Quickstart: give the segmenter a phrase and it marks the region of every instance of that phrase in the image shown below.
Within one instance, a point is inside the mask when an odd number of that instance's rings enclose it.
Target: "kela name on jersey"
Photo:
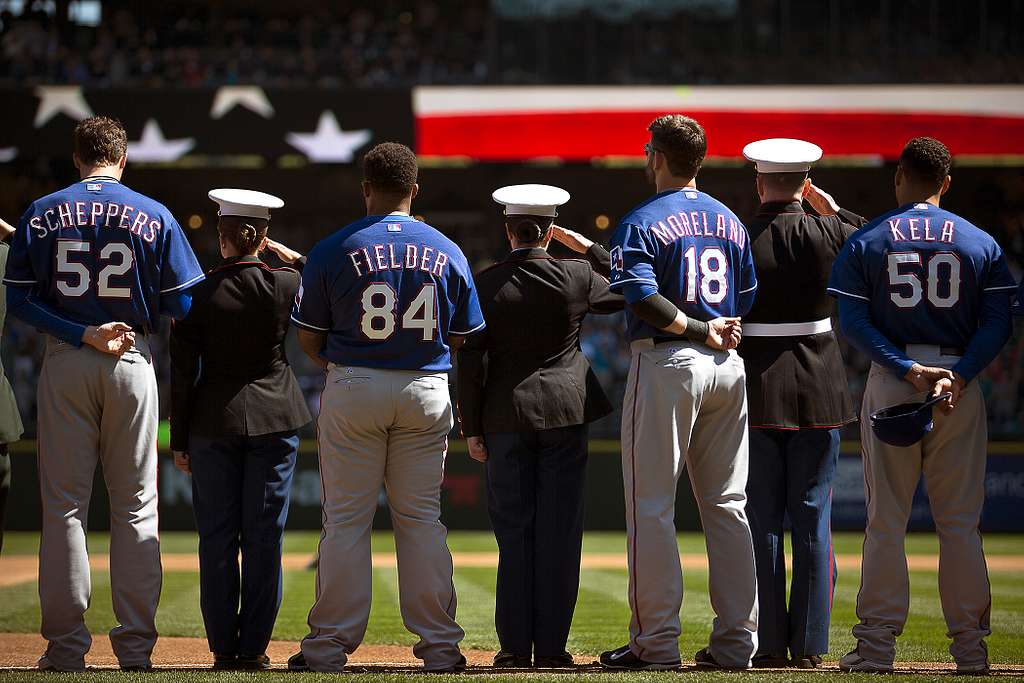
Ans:
[[[955,235],[955,226],[952,220],[944,220],[938,238],[933,231],[930,218],[917,218],[899,217],[887,220],[889,226],[892,239],[895,242],[915,241],[953,243]]]
[[[376,244],[358,249],[347,254],[358,276],[381,271],[409,269],[416,269],[437,277],[443,277],[445,268],[449,261],[449,257],[445,252],[426,245],[388,243],[390,244]]]
[[[727,217],[720,213],[714,213],[710,219],[707,211],[692,211],[672,214],[650,225],[650,230],[664,246],[676,240],[685,237],[705,237],[716,238],[731,241],[742,249],[746,240],[746,232],[735,218]]]
[[[93,202],[76,201],[57,204],[32,217],[28,222],[38,238],[44,238],[61,229],[82,228],[90,227],[99,228],[115,228],[127,230],[149,243],[153,243],[162,227],[161,221],[129,205],[112,202]]]

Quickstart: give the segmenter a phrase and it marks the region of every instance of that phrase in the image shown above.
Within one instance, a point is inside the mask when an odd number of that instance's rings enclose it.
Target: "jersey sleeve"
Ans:
[[[655,248],[645,231],[639,226],[629,223],[622,223],[611,240],[611,274],[610,289],[624,293],[628,302],[633,303],[658,292],[658,284],[655,271]]]
[[[1017,290],[1017,284],[1009,268],[1004,254],[997,244],[994,246],[995,252],[990,265],[985,275],[985,279],[982,283],[982,291],[986,293],[995,292],[999,292],[1012,293]]]
[[[165,295],[184,290],[204,279],[204,273],[181,227],[173,217],[168,217],[164,225],[164,240],[160,280],[160,294]]]
[[[6,269],[3,279],[3,284],[18,287],[31,287],[37,283],[37,277],[32,264],[29,251],[29,244],[31,237],[28,221],[32,212],[31,208],[20,220],[14,235],[12,236]]]
[[[870,289],[864,273],[861,245],[853,240],[848,240],[839,253],[834,263],[826,292],[835,297],[848,297],[870,302]]]
[[[748,236],[743,249],[741,265],[740,282],[737,304],[737,315],[744,316],[751,310],[756,294],[758,283],[752,253],[751,242]]]
[[[461,271],[457,275],[460,281],[460,294],[455,304],[454,310],[449,329],[449,334],[458,335],[468,335],[481,330],[485,327],[485,323],[474,281],[466,263],[464,275]]]
[[[329,293],[327,285],[327,279],[321,264],[314,251],[309,257],[303,270],[291,317],[291,321],[298,327],[315,332],[329,332],[332,328],[332,323]]]

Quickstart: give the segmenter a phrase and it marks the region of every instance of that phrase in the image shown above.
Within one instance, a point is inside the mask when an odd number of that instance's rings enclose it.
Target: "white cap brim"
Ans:
[[[284,206],[284,201],[276,196],[257,191],[231,188],[220,188],[209,191],[208,197],[219,204],[218,216],[228,216],[249,217],[270,220],[270,209],[276,209]]]
[[[571,195],[564,189],[548,185],[530,184],[501,187],[491,194],[494,201],[505,206],[504,215],[531,215],[549,217],[557,217],[557,207],[567,203]]]
[[[743,154],[746,159],[754,162],[758,173],[780,173],[803,172],[809,171],[813,163],[819,160],[823,153],[821,148],[814,144],[803,140],[784,138],[773,138],[751,142],[744,147]]]

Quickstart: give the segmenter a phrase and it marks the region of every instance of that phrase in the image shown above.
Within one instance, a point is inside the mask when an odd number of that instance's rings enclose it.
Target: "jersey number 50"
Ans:
[[[957,256],[950,252],[938,252],[927,258],[923,285],[918,272],[901,272],[901,266],[914,270],[919,270],[922,264],[922,254],[918,252],[888,253],[887,269],[890,288],[902,286],[904,291],[890,291],[890,299],[899,308],[912,308],[919,304],[924,296],[935,308],[951,308],[958,303],[960,296],[961,274],[961,265]],[[940,292],[943,270],[948,279],[948,291],[944,293]]]
[[[56,250],[56,285],[59,292],[66,297],[80,297],[86,294],[92,284],[90,270],[84,262],[72,260],[74,254],[89,253],[92,248],[92,243],[74,240],[58,239]],[[114,242],[104,245],[99,252],[99,261],[102,266],[96,279],[96,295],[103,298],[130,299],[132,290],[128,287],[118,287],[110,284],[110,278],[125,275],[134,266],[134,253],[129,245]]]
[[[397,295],[388,283],[371,283],[363,292],[361,298],[363,313],[360,319],[360,327],[364,335],[371,340],[380,341],[390,338],[394,334],[398,320],[396,313]],[[437,326],[436,285],[432,283],[425,283],[417,295],[409,304],[401,318],[401,328],[406,329],[416,329],[422,331],[422,341],[435,341]]]

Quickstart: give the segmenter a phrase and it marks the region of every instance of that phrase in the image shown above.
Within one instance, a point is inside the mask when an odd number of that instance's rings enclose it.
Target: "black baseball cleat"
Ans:
[[[751,668],[750,666],[727,666],[723,665],[716,660],[710,652],[709,648],[705,647],[695,654],[695,664],[698,668],[737,671],[747,670]]]
[[[534,668],[543,669],[575,668],[576,665],[573,657],[569,652],[564,652],[559,655],[546,656],[536,655],[534,663]]]
[[[467,662],[466,657],[460,654],[460,658],[450,666],[438,669],[425,669],[424,672],[432,674],[457,674],[465,671]]]
[[[238,659],[236,655],[218,654],[214,653],[214,662],[211,669],[220,671],[233,670],[237,667]]]
[[[627,644],[615,650],[607,651],[601,654],[599,661],[602,666],[609,669],[622,670],[674,670],[679,668],[681,664],[678,660],[673,663],[656,663],[643,660],[635,655]]]
[[[119,667],[122,672],[149,672],[153,671],[152,665],[140,665],[123,665]]]
[[[792,663],[796,668],[805,669],[816,669],[820,667],[823,661],[821,655],[805,655],[793,658]]]
[[[790,660],[784,655],[762,654],[756,654],[751,661],[754,668],[786,668],[790,666]]]
[[[532,666],[531,657],[528,655],[516,655],[510,652],[502,650],[495,654],[492,665],[496,668],[529,668]]]
[[[271,667],[271,660],[265,653],[257,655],[239,655],[237,659],[237,669],[244,671],[258,671],[269,670]]]
[[[287,664],[288,671],[294,671],[305,672],[310,671],[309,667],[301,651],[289,657]]]

